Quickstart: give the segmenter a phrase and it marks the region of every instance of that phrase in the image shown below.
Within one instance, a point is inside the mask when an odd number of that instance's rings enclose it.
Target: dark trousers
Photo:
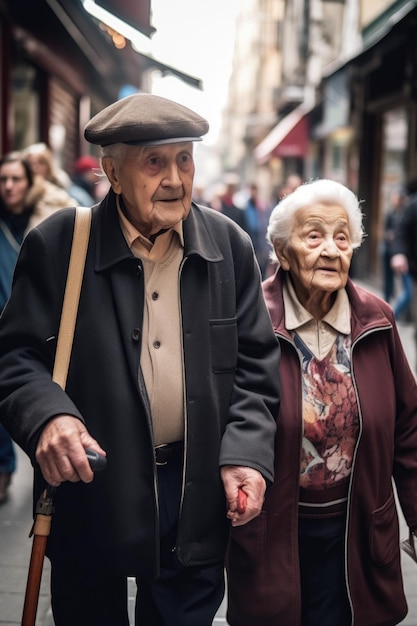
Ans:
[[[326,520],[300,520],[299,531],[299,547],[301,576],[302,626],[351,626],[351,612],[347,594],[344,569],[345,561],[344,545],[345,519],[334,518]]]
[[[158,468],[160,516],[161,572],[158,580],[136,580],[137,588],[135,615],[135,626],[211,626],[224,595],[224,563],[220,562],[204,567],[184,567],[177,559],[174,551],[181,489],[182,459],[180,451],[166,465]],[[56,626],[129,626],[127,606],[127,580],[123,577],[112,576],[108,573],[91,568],[74,571],[63,563],[52,563],[51,576],[52,609]]]

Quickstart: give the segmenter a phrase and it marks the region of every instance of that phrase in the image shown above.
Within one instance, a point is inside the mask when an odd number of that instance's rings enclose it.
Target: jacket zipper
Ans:
[[[355,469],[357,455],[363,430],[363,423],[361,406],[354,372],[353,359],[353,351],[358,342],[370,334],[388,329],[390,327],[383,326],[370,329],[357,337],[352,343],[350,351],[351,371],[351,377],[355,392],[358,407],[359,425],[359,432],[355,446],[352,462],[351,476],[350,477],[348,492],[345,534],[344,544],[345,562],[344,566],[345,570],[345,579],[348,598],[352,617],[351,622],[351,626],[354,626],[354,620],[355,620],[353,604],[350,591],[348,568],[348,539],[350,512],[353,477]]]
[[[344,545],[345,565],[344,563],[346,588],[352,617],[351,626],[354,626],[354,612],[350,589],[348,571],[348,561],[347,542],[349,521],[352,484],[352,480],[355,467],[357,453],[363,429],[361,408],[353,366],[353,350],[357,343],[365,337],[375,332],[386,330],[390,327],[384,326],[373,328],[358,336],[351,345],[350,353],[351,367],[351,373],[352,383],[354,387],[358,407],[359,421],[359,432],[355,447],[352,463],[351,478],[349,482],[347,501],[347,506],[346,523]],[[281,340],[285,341],[297,351],[293,341],[276,331],[276,336]],[[302,438],[304,430],[302,422],[300,446],[301,451]],[[300,367],[301,379],[301,389],[302,387],[302,367]]]
[[[139,394],[142,399],[145,409],[152,446],[153,468],[153,492],[156,511],[156,525],[154,529],[155,533],[155,542],[156,556],[155,565],[160,564],[160,544],[159,539],[160,517],[160,512],[158,492],[157,475],[154,440],[153,435],[152,418],[148,395],[140,364],[139,361],[138,384]],[[143,275],[143,267],[141,272]],[[140,264],[142,268],[141,261]]]
[[[179,287],[178,292],[180,323],[181,336],[182,356],[183,384],[183,396],[184,418],[184,446],[182,474],[181,495],[180,499],[178,520],[180,520],[183,505],[185,489],[185,473],[187,454],[187,416],[186,393],[185,365],[184,358],[184,347],[183,334],[182,317],[181,294],[180,296],[181,289],[180,287],[182,271],[185,263],[188,259],[188,257],[184,257],[179,268],[179,279],[178,283]],[[173,552],[178,548],[175,546]]]

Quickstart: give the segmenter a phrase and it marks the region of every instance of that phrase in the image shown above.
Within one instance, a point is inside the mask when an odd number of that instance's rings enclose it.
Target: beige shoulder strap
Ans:
[[[76,212],[72,245],[60,323],[54,367],[53,374],[53,380],[65,389],[75,327],[80,293],[89,238],[91,219],[91,209],[87,207],[77,207]]]

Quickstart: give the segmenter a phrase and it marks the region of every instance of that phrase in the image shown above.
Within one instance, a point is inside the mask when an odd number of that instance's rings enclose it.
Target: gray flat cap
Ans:
[[[184,106],[165,98],[149,94],[135,94],[126,97],[110,105],[94,116],[87,124],[84,130],[84,137],[91,143],[103,146],[119,143],[125,143],[133,145],[152,145],[190,141],[199,141],[209,128],[208,122],[196,113]]]

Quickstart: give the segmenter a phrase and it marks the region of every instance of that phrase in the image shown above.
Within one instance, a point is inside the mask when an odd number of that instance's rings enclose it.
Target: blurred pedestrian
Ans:
[[[217,211],[221,212],[222,203],[221,199],[224,193],[225,189],[223,183],[216,183],[210,191],[208,198],[208,206],[213,209]]]
[[[0,312],[2,311],[10,295],[15,266],[23,239],[29,230],[50,214],[49,210],[45,211],[43,200],[45,190],[44,183],[41,179],[34,176],[30,163],[19,152],[4,155],[0,160]],[[0,504],[6,501],[12,476],[16,469],[16,456],[12,440],[10,436],[3,426],[0,426]]]
[[[220,211],[235,222],[248,233],[248,228],[244,210],[236,205],[234,197],[238,190],[238,177],[234,174],[227,174],[224,179],[224,190],[220,198]]]
[[[26,147],[22,152],[23,155],[30,164],[34,175],[44,180],[44,190],[41,202],[43,203],[45,210],[55,211],[56,209],[78,205],[77,200],[68,193],[67,188],[70,184],[70,178],[68,174],[55,166],[52,152],[46,144],[40,142]]]
[[[303,184],[303,180],[301,176],[297,173],[292,173],[287,176],[287,177],[284,184],[285,192],[286,194],[291,193],[296,190],[299,186]]]
[[[397,320],[407,313],[411,304],[412,298],[413,282],[410,273],[406,271],[400,273],[396,273],[391,266],[391,259],[393,255],[393,244],[396,232],[403,217],[404,209],[408,199],[405,189],[401,188],[392,192],[390,207],[385,218],[381,253],[383,270],[384,284],[384,299],[388,302],[392,304],[395,316]],[[396,279],[399,275],[401,283],[401,290],[397,295],[396,291]]]
[[[198,184],[193,186],[193,190],[192,197],[193,201],[197,204],[207,205],[207,202],[205,196],[205,189],[203,185]]]
[[[96,189],[101,173],[103,175],[99,160],[95,157],[91,155],[83,155],[76,160],[74,164],[73,173],[69,184],[67,188],[68,193],[75,199],[80,206],[91,206],[103,198],[96,197]]]
[[[282,199],[290,193],[291,193],[300,186],[303,182],[302,178],[297,174],[290,174],[280,186],[276,189],[273,202],[269,213],[270,216],[271,212]]]
[[[269,215],[267,208],[260,200],[258,187],[256,183],[252,183],[249,188],[249,195],[245,207],[245,216],[247,231],[251,238],[260,268],[262,277],[266,278],[266,272],[269,261],[269,247],[266,240],[266,233]]]
[[[230,525],[244,525],[259,514],[267,485],[273,480],[274,415],[279,401],[279,349],[263,299],[259,272],[249,237],[220,213],[191,202],[194,173],[193,145],[209,130],[207,121],[180,104],[150,94],[136,94],[115,102],[96,115],[85,127],[86,140],[103,147],[102,166],[112,186],[106,198],[92,209],[92,224],[66,391],[50,380],[76,211],[64,209],[29,234],[22,246],[12,293],[0,322],[0,417],[35,466],[35,500],[47,482],[57,488],[53,522],[46,550],[51,562],[52,608],[55,626],[128,626],[127,576],[137,578],[136,623],[155,626],[210,626],[224,596],[224,557]],[[88,447],[108,456],[107,468],[94,478],[83,450]]]
[[[70,177],[65,171],[60,168],[58,168],[54,160],[52,151],[43,141],[26,146],[22,151],[23,156],[27,159],[30,164],[34,174],[44,179],[61,188],[67,187],[70,181]]]
[[[279,270],[264,282],[264,293],[274,329],[281,346],[280,372],[281,396],[275,443],[275,480],[266,493],[262,514],[248,525],[232,529],[227,561],[228,581],[228,623],[232,626],[390,626],[402,622],[408,611],[403,586],[394,483],[403,515],[411,531],[417,532],[417,385],[404,351],[391,307],[376,295],[354,284],[348,275],[352,256],[363,240],[362,212],[358,199],[347,187],[331,180],[318,180],[301,185],[277,204],[270,217],[268,235]]]
[[[413,283],[412,295],[410,309],[411,320],[414,325],[414,333],[416,352],[417,355],[417,178],[409,181],[407,186],[408,200],[402,212],[402,218],[397,222],[392,247],[391,267],[396,272],[402,275],[407,273],[411,276]],[[417,373],[417,361],[415,364],[415,370]]]
[[[274,206],[282,199],[287,195],[292,192],[303,183],[303,180],[299,174],[293,173],[287,176],[284,181],[277,190],[276,195],[276,202]]]

